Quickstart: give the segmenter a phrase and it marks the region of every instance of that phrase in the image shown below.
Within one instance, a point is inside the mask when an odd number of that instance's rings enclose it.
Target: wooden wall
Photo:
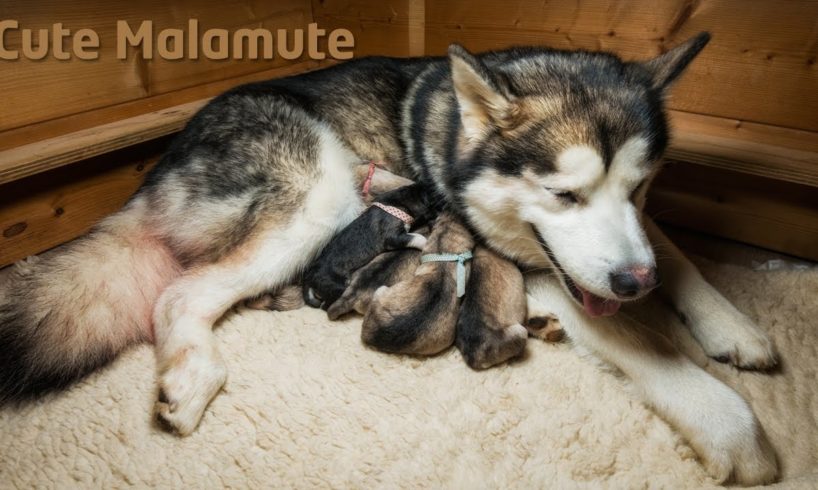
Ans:
[[[204,97],[196,88],[273,69],[304,64],[308,59],[287,60],[277,57],[271,60],[209,60],[202,56],[195,63],[188,60],[169,61],[157,56],[147,61],[130,47],[126,61],[116,57],[116,21],[125,20],[135,31],[142,20],[152,20],[154,36],[165,27],[187,30],[188,19],[198,19],[200,32],[217,27],[233,31],[240,28],[302,29],[313,20],[310,0],[81,0],[68,2],[59,0],[0,1],[0,19],[18,19],[21,28],[51,29],[52,24],[59,22],[73,31],[83,28],[93,29],[100,37],[99,59],[88,61],[75,60],[62,61],[49,57],[38,61],[23,59],[0,62],[0,93],[5,95],[0,120],[0,149],[17,146],[71,130],[87,128],[133,115],[190,101]],[[6,46],[10,49],[21,49],[21,34],[19,30],[6,33]]]
[[[424,42],[425,38],[424,28],[427,3],[433,3],[425,0],[312,0],[313,13],[316,23],[329,29],[344,28],[351,30],[356,38],[356,56],[376,55],[405,57],[410,56],[422,56],[426,54]]]
[[[649,192],[646,211],[656,221],[727,238],[800,257],[818,261],[818,190],[813,187],[679,161],[670,161],[657,178]]]
[[[82,235],[95,222],[119,208],[141,183],[146,170],[154,163],[168,141],[162,137],[178,130],[205,100],[241,83],[284,76],[317,68],[332,61],[318,62],[304,56],[295,60],[228,60],[168,61],[156,56],[148,61],[131,49],[127,60],[116,59],[116,20],[127,20],[134,31],[142,20],[153,20],[154,35],[164,28],[187,29],[188,19],[198,19],[200,32],[216,27],[234,31],[239,28],[302,29],[315,20],[312,12],[315,6],[321,28],[345,27],[348,18],[377,4],[363,1],[359,6],[306,0],[81,0],[70,2],[56,0],[31,0],[24,2],[0,1],[0,19],[16,19],[22,29],[49,29],[57,21],[72,30],[91,28],[101,36],[98,61],[59,61],[50,56],[42,60],[0,61],[0,92],[3,96],[0,112],[0,267]],[[388,19],[379,29],[349,26],[363,42],[355,53],[409,55],[405,16],[417,2],[407,2],[384,14],[401,17],[393,26]],[[21,49],[21,31],[11,31],[4,36],[7,49]]]
[[[610,50],[628,59],[644,59],[655,55],[700,31],[711,31],[713,39],[675,88],[669,107],[682,111],[818,132],[818,8],[817,1],[722,0],[644,0],[560,1],[518,0],[501,4],[491,0],[451,0],[443,2],[428,2],[426,8],[426,50],[428,54],[442,54],[450,42],[457,41],[474,50],[495,49],[512,45],[531,44],[567,49]]]
[[[144,0],[84,0],[77,2],[32,0],[25,2],[0,2],[0,19],[19,19],[22,28],[44,28],[61,21],[69,29],[92,28],[101,35],[101,60],[61,62],[56,60],[0,62],[0,93],[4,94],[0,117],[0,266],[83,234],[93,222],[117,209],[137,187],[167,141],[161,137],[179,129],[203,101],[237,84],[314,69],[326,64],[305,59],[258,61],[188,61],[142,60],[138,55],[121,62],[113,53],[115,20],[154,20],[154,32],[167,27],[185,28],[188,18],[200,19],[200,29],[254,27],[296,29],[315,21],[324,29],[345,28],[355,33],[355,56],[376,55],[403,56],[441,55],[452,41],[476,51],[525,44],[615,51],[627,59],[644,59],[655,55],[701,30],[711,30],[714,39],[674,89],[669,102],[676,135],[669,157],[687,162],[671,165],[658,181],[649,199],[650,213],[667,222],[818,260],[818,2],[811,0],[772,2],[761,0],[612,0],[591,2],[522,0],[500,2],[485,0]],[[19,34],[7,37],[10,48],[19,45]]]
[[[161,139],[146,144],[110,153],[0,186],[0,267],[68,241],[84,233],[103,217],[120,209],[141,184],[147,172],[156,162],[167,143],[167,139]]]

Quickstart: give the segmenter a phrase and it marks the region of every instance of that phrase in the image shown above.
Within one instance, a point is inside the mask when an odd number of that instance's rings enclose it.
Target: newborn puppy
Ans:
[[[385,252],[379,255],[365,266],[359,269],[353,274],[349,285],[340,298],[327,309],[328,319],[334,320],[354,310],[361,315],[365,314],[376,290],[382,286],[391,286],[412,276],[420,263],[421,251],[412,249]]]
[[[353,272],[367,264],[376,256],[384,251],[406,248],[424,248],[427,238],[415,233],[409,233],[410,224],[426,222],[430,211],[425,191],[417,183],[382,194],[375,203],[331,240],[319,256],[308,268],[304,275],[303,282],[304,299],[310,306],[327,308],[339,298],[348,285]],[[404,218],[399,217],[400,213],[404,213]]]
[[[467,259],[461,266],[455,261],[421,263],[411,278],[400,282],[390,287],[385,286],[377,289],[363,321],[362,338],[364,343],[376,349],[387,352],[422,355],[433,355],[451,346],[454,341],[456,324],[460,300],[457,289],[457,267],[464,267],[463,279],[467,281],[470,264]],[[444,213],[434,224],[423,254],[459,254],[470,252],[474,246],[474,239],[467,229],[450,214]]]
[[[455,343],[467,364],[474,369],[485,369],[522,354],[525,348],[528,332],[522,324],[526,319],[526,295],[522,273],[515,264],[501,257],[483,246],[478,246],[475,251],[469,280],[457,323]]]

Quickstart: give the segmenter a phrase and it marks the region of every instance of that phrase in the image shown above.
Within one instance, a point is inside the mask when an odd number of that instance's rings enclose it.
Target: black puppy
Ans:
[[[411,184],[380,195],[375,203],[337,235],[332,240],[305,272],[303,280],[303,291],[305,302],[311,306],[327,309],[341,296],[348,285],[352,274],[358,269],[364,266],[380,253],[403,248],[413,248],[422,249],[426,243],[426,237],[409,231],[413,225],[420,225],[428,221],[431,209],[427,200],[427,193],[417,184]]]

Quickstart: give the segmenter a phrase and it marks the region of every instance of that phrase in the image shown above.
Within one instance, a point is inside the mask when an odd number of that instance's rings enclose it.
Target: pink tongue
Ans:
[[[577,287],[582,294],[584,308],[589,315],[593,317],[614,315],[619,309],[621,304],[619,301],[606,299],[597,296],[579,287]]]

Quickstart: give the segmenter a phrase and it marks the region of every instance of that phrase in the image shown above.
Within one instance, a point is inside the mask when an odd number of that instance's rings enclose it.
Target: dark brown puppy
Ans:
[[[485,369],[523,354],[529,331],[522,325],[526,318],[526,296],[522,274],[516,265],[482,246],[478,246],[475,250],[470,277],[458,319],[456,333],[456,344],[468,365],[474,369]]]
[[[457,295],[457,262],[428,262],[420,264],[413,276],[390,287],[384,286],[377,289],[363,321],[362,338],[364,343],[376,349],[387,352],[422,355],[433,355],[451,346],[454,341],[460,299]],[[423,254],[458,254],[472,251],[475,243],[471,233],[450,214],[444,212],[434,224]],[[465,264],[465,279],[468,279],[470,264],[468,260]]]
[[[304,300],[309,305],[326,309],[340,297],[350,282],[352,273],[365,265],[382,252],[405,248],[424,248],[427,239],[421,235],[409,232],[409,224],[379,207],[372,206],[332,239],[316,260],[311,263],[303,277]],[[428,220],[431,211],[427,199],[429,194],[418,185],[413,184],[385,193],[378,197],[377,202],[387,206],[397,208],[414,218],[414,224],[419,225]]]

